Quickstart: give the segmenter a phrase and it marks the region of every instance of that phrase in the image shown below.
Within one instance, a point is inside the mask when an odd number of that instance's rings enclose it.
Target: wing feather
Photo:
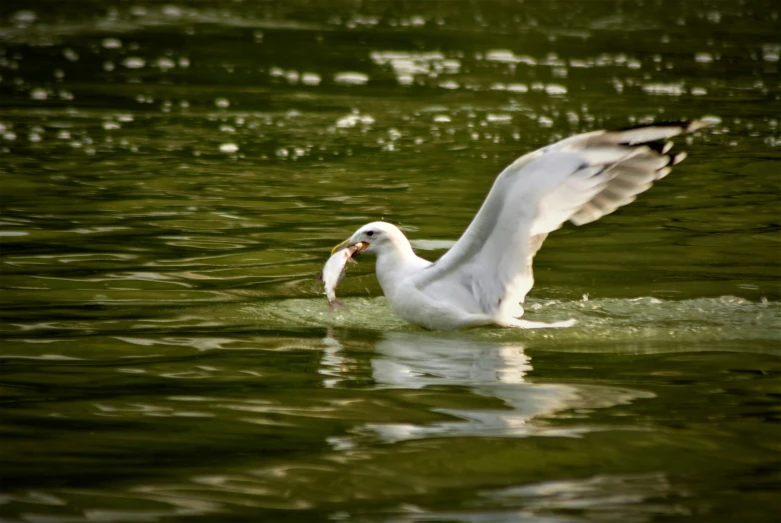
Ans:
[[[710,122],[699,120],[691,122],[645,126],[619,131],[596,131],[574,136],[520,157],[499,175],[475,218],[455,245],[438,260],[419,274],[416,283],[418,288],[446,300],[449,293],[465,291],[474,298],[474,312],[495,315],[512,315],[533,284],[532,261],[547,235],[568,220],[577,225],[592,222],[631,202],[657,180],[667,175],[671,167],[684,157],[667,154],[671,146],[669,138],[702,128]]]

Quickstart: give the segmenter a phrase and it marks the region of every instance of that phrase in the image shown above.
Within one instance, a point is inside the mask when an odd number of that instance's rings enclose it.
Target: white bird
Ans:
[[[405,321],[433,330],[450,330],[491,324],[520,328],[569,327],[575,320],[547,323],[522,320],[522,303],[533,285],[532,261],[547,235],[569,221],[577,226],[590,223],[633,201],[637,195],[668,174],[672,166],[684,159],[686,153],[668,154],[672,144],[668,139],[674,136],[695,131],[713,122],[703,119],[684,123],[656,124],[617,131],[596,131],[573,136],[520,157],[498,176],[481,208],[463,235],[440,259],[433,263],[417,256],[403,232],[391,223],[374,222],[364,225],[331,252],[363,242],[359,251],[376,254],[376,276],[391,307]]]

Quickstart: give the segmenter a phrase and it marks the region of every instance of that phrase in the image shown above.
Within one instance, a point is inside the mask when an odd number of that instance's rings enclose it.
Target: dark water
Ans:
[[[541,2],[57,2],[37,0],[0,5],[0,140],[2,272],[0,515],[4,521],[228,521],[517,522],[776,521],[781,510],[781,292],[779,213],[781,181],[781,8],[773,1]],[[434,258],[465,229],[498,171],[523,152],[580,131],[715,115],[722,122],[677,143],[690,157],[635,203],[589,227],[566,227],[549,238],[536,260],[537,285],[530,295],[529,319],[578,319],[571,330],[526,332],[489,328],[441,335],[407,326],[390,312],[367,259],[354,268],[338,290],[350,307],[332,315],[313,280],[332,247],[366,221],[383,218],[403,226],[423,255]]]

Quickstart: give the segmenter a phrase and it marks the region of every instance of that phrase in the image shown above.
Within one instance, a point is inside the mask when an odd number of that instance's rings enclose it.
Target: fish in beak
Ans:
[[[329,310],[333,311],[336,305],[341,305],[341,303],[336,297],[335,291],[337,286],[345,274],[345,270],[348,262],[356,263],[352,257],[368,247],[368,244],[364,242],[354,242],[350,243],[349,240],[342,243],[333,249],[331,256],[323,268],[318,278],[323,284],[329,304]]]

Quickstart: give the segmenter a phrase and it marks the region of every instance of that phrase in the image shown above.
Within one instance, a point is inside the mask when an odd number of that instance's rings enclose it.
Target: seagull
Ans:
[[[405,321],[432,330],[453,330],[488,325],[526,329],[570,327],[574,320],[545,323],[521,319],[525,297],[534,284],[532,267],[533,259],[549,233],[558,229],[567,221],[579,226],[595,221],[632,201],[671,171],[671,167],[685,158],[685,153],[670,154],[672,137],[693,132],[714,122],[705,118],[686,122],[653,124],[621,130],[600,130],[572,136],[520,157],[499,174],[480,209],[465,232],[448,251],[433,263],[416,255],[408,239],[397,226],[379,220],[362,226],[351,237],[334,248],[332,254],[341,249],[357,246],[357,251],[376,255],[376,274],[390,307]]]

